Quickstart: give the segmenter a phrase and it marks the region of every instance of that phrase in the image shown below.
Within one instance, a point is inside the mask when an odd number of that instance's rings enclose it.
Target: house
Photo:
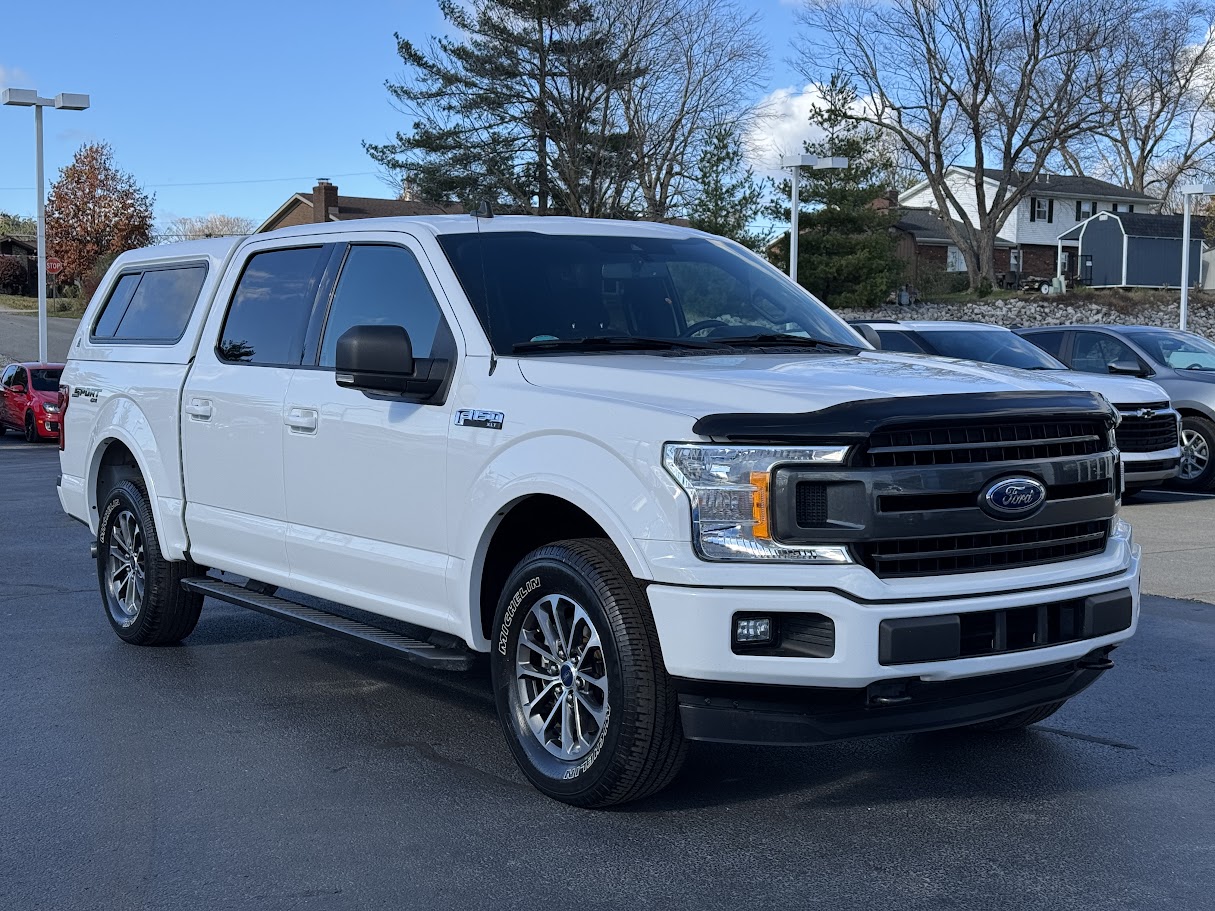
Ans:
[[[321,177],[310,194],[296,193],[281,205],[254,233],[262,233],[282,227],[365,218],[446,214],[460,214],[463,210],[459,205],[443,205],[419,200],[340,196],[336,185]]]
[[[1180,287],[1184,216],[1178,215],[1113,212],[1099,212],[1059,235],[1059,250],[1066,244],[1075,244],[1078,267],[1076,278],[1093,287]],[[1206,288],[1213,278],[1208,263],[1204,262],[1205,232],[1209,219],[1192,215],[1190,227],[1189,279],[1191,284]]]
[[[5,234],[0,234],[0,260],[14,260],[22,270],[17,274],[23,276],[19,293],[31,295],[36,293],[36,286],[37,274],[36,268],[37,258],[37,249],[35,239]]]
[[[907,264],[905,276],[913,288],[921,285],[921,273],[925,267],[941,271],[966,272],[965,261],[949,235],[945,220],[930,209],[904,209],[892,229],[896,239],[896,252]],[[995,243],[995,261],[997,274],[1008,272],[1010,253],[1016,244],[999,236]],[[954,225],[961,229],[961,225],[955,220]]]
[[[34,240],[6,234],[0,234],[0,255],[7,256],[18,256],[31,257],[36,256],[37,248]]]
[[[1156,198],[1090,177],[1044,173],[1034,177],[1014,171],[1011,184],[1019,187],[1029,182],[1028,192],[1004,224],[999,236],[1010,244],[1008,268],[1012,271],[1042,277],[1060,274],[1074,277],[1078,267],[1076,256],[1078,241],[1070,237],[1061,243],[1060,235],[1100,212],[1129,213],[1155,213],[1161,204]],[[973,168],[953,166],[946,171],[946,180],[964,210],[953,214],[977,225],[978,207]],[[899,205],[912,209],[934,208],[936,203],[926,180],[899,194]],[[985,168],[984,179],[988,198],[995,194],[1003,172]]]

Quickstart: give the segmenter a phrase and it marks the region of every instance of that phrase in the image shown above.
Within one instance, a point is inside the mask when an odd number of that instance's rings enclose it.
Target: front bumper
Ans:
[[[841,588],[781,589],[650,584],[648,594],[668,673],[677,678],[697,681],[852,689],[865,688],[876,682],[912,678],[925,681],[946,681],[1078,661],[1092,651],[1123,642],[1135,633],[1138,621],[1140,549],[1131,543],[1129,527],[1121,522],[1104,556],[1120,551],[1126,557],[1113,567],[1102,556],[1020,570],[1018,587],[995,591],[983,589],[995,574],[971,574],[969,592],[931,595],[926,584],[947,580],[916,579],[915,594],[894,600],[872,600],[856,590]],[[916,662],[882,663],[882,622],[1007,611],[1110,595],[1125,590],[1131,599],[1130,624],[1126,629],[1053,645],[976,656]],[[834,626],[834,646],[829,658],[735,653],[730,642],[733,619],[737,612],[768,615],[813,613],[830,619]],[[1053,575],[1068,566],[1074,578],[1058,583]],[[964,573],[948,577],[950,584],[965,578]],[[1078,580],[1074,575],[1086,567],[1090,574]]]
[[[676,680],[684,735],[691,740],[734,743],[802,745],[891,733],[908,733],[961,726],[999,718],[1070,698],[1085,689],[1109,667],[1108,647],[1090,652],[1079,660],[959,680],[929,682],[913,679],[848,690],[705,683],[701,681]]]
[[[1139,452],[1123,452],[1121,456],[1125,483],[1129,485],[1141,485],[1161,482],[1174,478],[1179,474],[1181,451],[1178,446],[1169,449],[1143,453]]]

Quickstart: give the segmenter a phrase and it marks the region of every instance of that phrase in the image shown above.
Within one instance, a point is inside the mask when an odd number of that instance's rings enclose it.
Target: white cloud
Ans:
[[[26,88],[29,78],[25,72],[18,68],[14,67],[10,67],[0,64],[0,89],[9,88]]]
[[[820,140],[824,134],[821,128],[811,125],[808,119],[812,109],[822,103],[822,95],[817,84],[808,84],[799,90],[795,87],[783,87],[772,92],[759,103],[759,115],[745,137],[751,164],[757,173],[780,178],[779,162],[783,155],[801,153],[804,142]]]

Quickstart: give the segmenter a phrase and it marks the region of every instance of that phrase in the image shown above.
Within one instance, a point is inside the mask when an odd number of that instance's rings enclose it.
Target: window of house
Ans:
[[[276,250],[256,254],[249,259],[235,291],[221,333],[217,354],[224,360],[251,364],[288,366],[300,364],[304,336],[328,252],[327,248],[317,246]]]
[[[1053,200],[1040,198],[1030,198],[1030,221],[1043,221],[1049,223],[1053,222]]]
[[[335,367],[337,341],[348,329],[358,325],[391,325],[404,327],[410,337],[414,358],[431,358],[443,317],[430,284],[413,254],[403,247],[386,245],[356,245],[351,247],[341,271],[326,324],[320,352],[320,366]]]
[[[1113,203],[1111,209],[1112,212],[1122,212],[1130,214],[1134,212],[1134,204],[1130,203],[1125,203],[1121,204],[1117,203]]]
[[[952,272],[962,272],[967,271],[964,257],[956,246],[951,245],[947,247],[946,264],[946,270]]]
[[[1087,200],[1076,200],[1076,221],[1078,222],[1090,217],[1096,213],[1096,205],[1095,201]]]

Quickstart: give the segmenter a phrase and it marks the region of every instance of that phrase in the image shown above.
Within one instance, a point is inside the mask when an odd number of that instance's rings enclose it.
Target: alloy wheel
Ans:
[[[516,656],[516,680],[517,692],[531,732],[550,754],[563,761],[577,760],[593,749],[605,729],[609,711],[609,698],[607,672],[601,639],[587,612],[567,595],[554,594],[541,599],[532,606],[521,627]]]
[[[1180,467],[1180,475],[1182,479],[1189,481],[1200,477],[1208,468],[1211,456],[1209,443],[1203,434],[1193,429],[1183,429],[1181,435],[1181,447],[1182,451]]]
[[[136,620],[143,602],[145,587],[145,554],[142,530],[134,513],[125,509],[116,516],[111,528],[107,564],[107,584],[110,596],[110,611],[116,623],[123,628],[128,627]]]

